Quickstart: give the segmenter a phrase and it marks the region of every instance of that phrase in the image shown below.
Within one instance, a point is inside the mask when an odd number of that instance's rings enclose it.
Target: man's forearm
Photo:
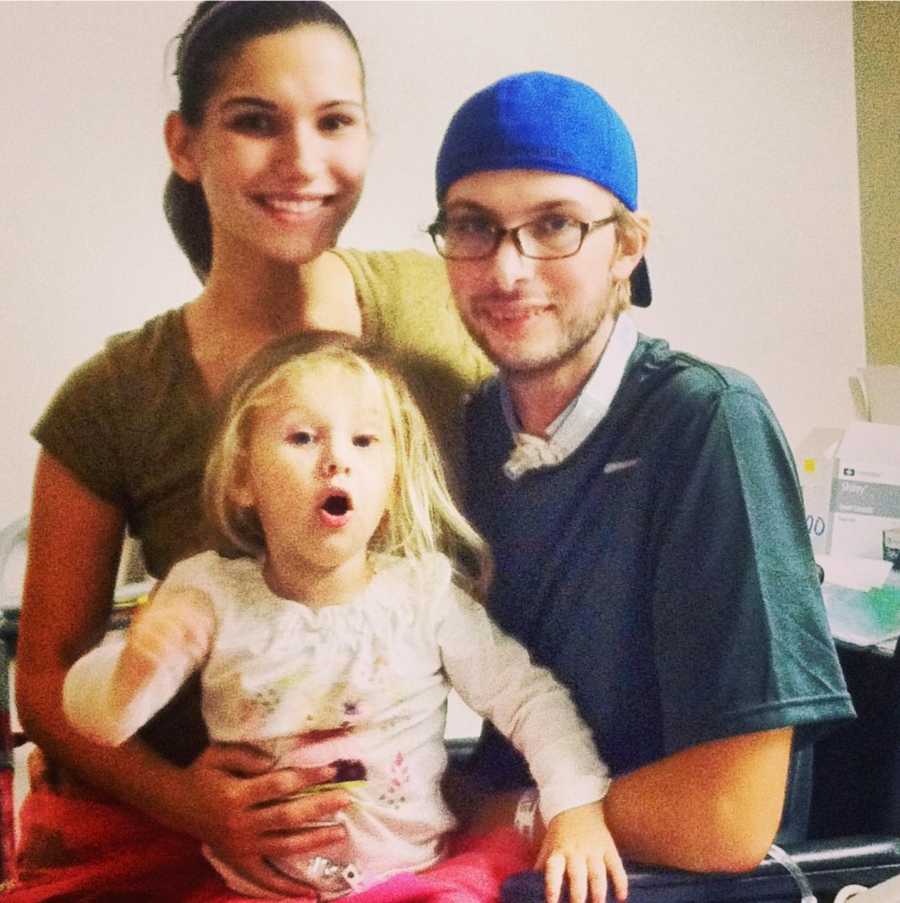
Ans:
[[[777,830],[783,808],[790,757],[792,729],[788,728],[715,741],[690,748],[613,780],[604,804],[605,818],[623,858],[637,863],[702,872],[737,872],[752,869],[762,860]],[[523,790],[488,793],[469,777],[454,786],[455,809],[465,829],[476,834],[514,825],[516,806]],[[544,826],[537,824],[536,839],[539,845]]]
[[[762,860],[778,828],[784,803],[791,744],[791,728],[713,741],[683,751],[614,780],[605,804],[606,820],[624,858],[652,865],[708,872],[751,870]]]

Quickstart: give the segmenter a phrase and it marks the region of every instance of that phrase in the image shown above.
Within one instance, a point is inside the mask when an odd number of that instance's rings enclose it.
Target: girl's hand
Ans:
[[[331,766],[305,770],[290,768],[272,770],[272,760],[261,752],[239,745],[216,744],[208,748],[189,768],[189,783],[195,804],[194,834],[206,843],[220,860],[241,875],[275,894],[302,898],[306,887],[279,874],[267,864],[267,860],[320,849],[343,840],[347,832],[341,824],[331,827],[306,827],[307,823],[332,821],[336,813],[352,804],[352,798],[345,792],[336,790],[295,797],[302,789],[335,780],[335,769]]]
[[[133,670],[132,679],[137,681],[156,670],[160,665],[187,660],[195,666],[199,665],[207,655],[215,626],[211,610],[203,593],[195,589],[156,594],[148,604],[137,612],[128,630],[126,645],[123,655],[127,658],[127,665]]]
[[[607,896],[607,873],[617,900],[626,900],[628,888],[627,876],[615,844],[606,826],[602,801],[563,811],[551,819],[535,867],[545,871],[545,892],[548,903],[558,903],[564,877],[567,881],[571,903],[605,903]]]

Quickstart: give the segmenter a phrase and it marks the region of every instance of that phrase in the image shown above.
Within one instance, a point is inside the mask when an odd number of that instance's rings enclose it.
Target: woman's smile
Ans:
[[[331,195],[323,194],[304,194],[300,195],[279,193],[279,194],[260,193],[253,196],[253,200],[269,214],[278,220],[290,224],[304,224],[318,215],[326,207],[330,205]]]

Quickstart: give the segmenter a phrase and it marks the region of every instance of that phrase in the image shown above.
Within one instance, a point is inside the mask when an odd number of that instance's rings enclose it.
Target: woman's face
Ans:
[[[172,154],[176,170],[184,179],[200,182],[209,208],[213,234],[214,260],[233,258],[244,264],[254,252],[285,263],[301,263],[312,259],[336,243],[339,233],[354,209],[362,189],[369,148],[369,138],[361,70],[355,50],[342,34],[328,26],[303,26],[250,40],[223,63],[220,80],[207,103],[202,124],[195,128],[178,123],[183,137],[180,154]]]

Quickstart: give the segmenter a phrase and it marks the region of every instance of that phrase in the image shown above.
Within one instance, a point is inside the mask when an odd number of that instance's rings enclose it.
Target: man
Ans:
[[[447,269],[461,317],[500,373],[475,395],[468,412],[470,514],[495,552],[497,576],[490,601],[495,618],[568,685],[614,775],[604,810],[623,856],[647,863],[703,871],[740,871],[754,867],[765,855],[782,817],[791,753],[807,747],[822,725],[854,714],[828,632],[792,459],[774,415],[755,383],[741,374],[671,350],[665,342],[639,335],[628,313],[631,274],[640,264],[651,226],[637,207],[637,166],[632,140],[622,120],[601,96],[583,83],[535,71],[504,79],[471,97],[451,120],[437,161],[438,218],[430,230]],[[496,788],[519,787],[528,780],[510,748],[488,729],[480,745],[478,764]]]

